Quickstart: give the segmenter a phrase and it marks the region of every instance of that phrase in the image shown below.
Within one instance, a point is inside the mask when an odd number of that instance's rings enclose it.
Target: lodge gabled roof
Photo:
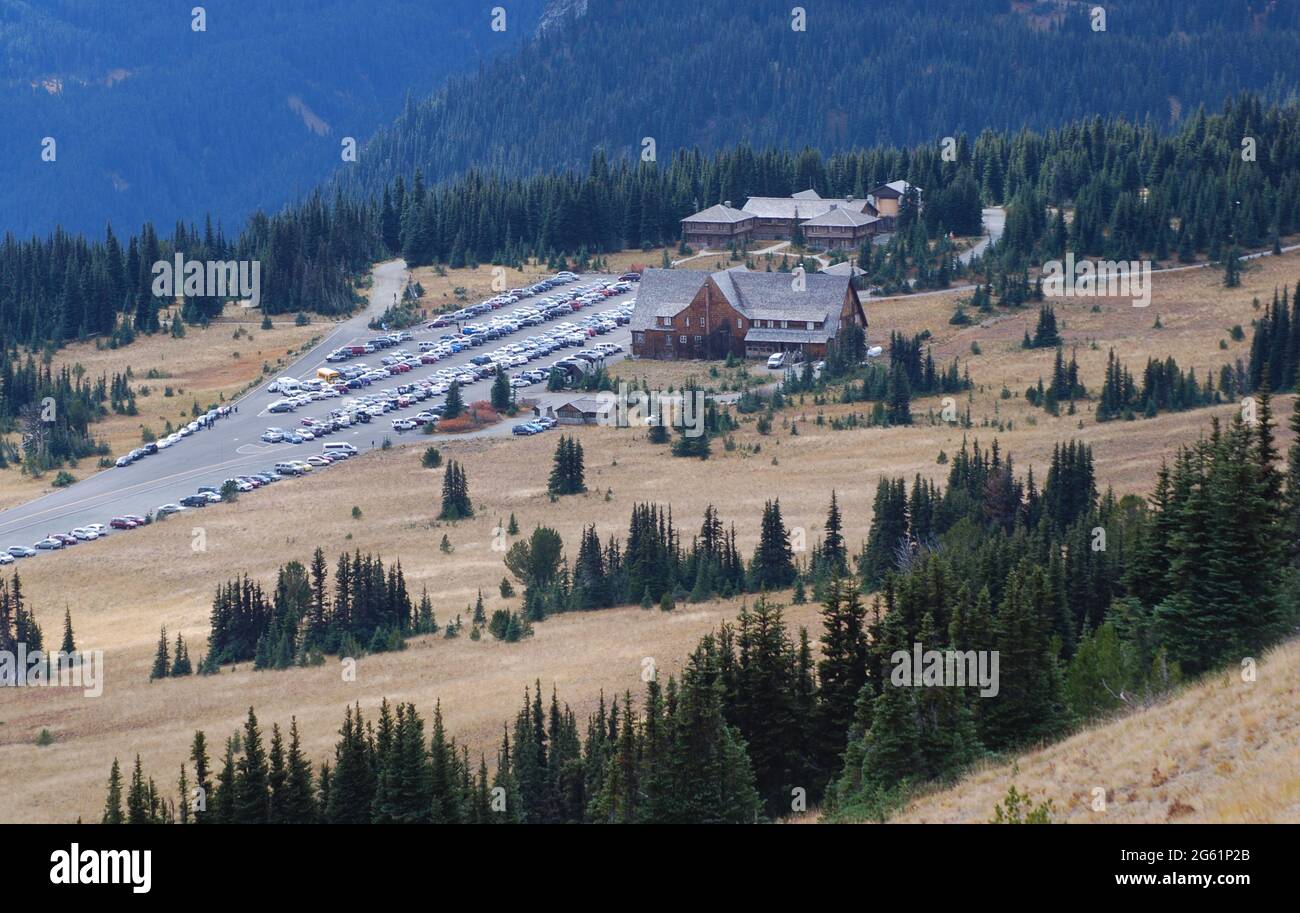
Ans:
[[[733,223],[745,221],[755,218],[753,214],[742,210],[738,210],[723,204],[718,204],[680,220],[685,223]]]
[[[675,316],[687,307],[710,278],[732,307],[750,320],[792,321],[797,323],[820,322],[824,328],[815,332],[824,339],[833,336],[838,332],[840,310],[849,290],[850,276],[819,273],[803,275],[798,285],[792,273],[750,271],[742,266],[709,274],[702,271],[647,269],[643,274],[630,327],[633,331],[657,327],[659,317]]]

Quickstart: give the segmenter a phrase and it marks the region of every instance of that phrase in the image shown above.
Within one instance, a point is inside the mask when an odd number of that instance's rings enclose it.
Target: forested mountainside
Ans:
[[[470,71],[489,55],[515,47],[534,30],[545,0],[512,0],[505,32],[491,29],[491,4],[477,0],[372,0],[361,5],[351,0],[232,0],[204,5],[206,31],[194,31],[196,5],[151,0],[0,0],[0,175],[0,228],[21,234],[44,233],[60,225],[69,231],[103,233],[105,223],[135,227],[150,219],[164,224],[212,210],[230,227],[258,207],[274,208],[308,193],[340,163],[341,139],[350,135],[360,143],[399,113],[408,92],[420,97],[439,88],[450,73]],[[44,137],[57,141],[55,162],[42,160]]]
[[[109,234],[103,242],[57,232],[45,240],[0,242],[0,337],[9,345],[57,345],[82,336],[114,334],[118,343],[157,329],[160,301],[151,293],[151,264],[183,251],[190,259],[256,259],[262,261],[262,307],[268,312],[346,312],[354,301],[348,282],[377,258],[402,254],[412,265],[518,262],[527,255],[553,259],[677,241],[681,218],[709,203],[759,194],[782,195],[811,186],[826,196],[861,195],[881,181],[903,178],[925,189],[927,203],[918,219],[903,218],[898,245],[872,257],[873,276],[929,269],[927,241],[951,232],[975,233],[980,203],[1007,203],[1007,226],[991,271],[1010,275],[1063,252],[1132,258],[1143,252],[1158,261],[1207,254],[1217,260],[1235,245],[1254,248],[1300,229],[1300,107],[1267,108],[1250,96],[1229,103],[1220,115],[1192,114],[1176,133],[1122,121],[1092,119],[1047,132],[986,132],[973,142],[961,136],[955,161],[943,162],[936,147],[857,149],[828,156],[742,147],[708,156],[692,151],[655,164],[612,163],[598,154],[585,169],[518,178],[478,172],[440,185],[399,178],[371,198],[318,194],[271,217],[257,214],[233,237],[212,226],[180,223],[167,235],[148,224],[135,236]],[[219,311],[222,301],[189,298],[182,316],[201,322]],[[1243,161],[1240,142],[1245,135],[1258,141],[1256,161]],[[1068,225],[1046,212],[1064,206],[1076,209]]]
[[[928,142],[984,129],[1050,128],[1083,117],[1120,115],[1169,127],[1203,104],[1217,109],[1228,96],[1250,88],[1272,102],[1290,97],[1300,19],[1296,5],[1253,0],[1123,0],[1105,5],[1104,31],[1094,31],[1091,3],[994,0],[910,0],[906,4],[857,0],[820,0],[802,5],[804,31],[796,31],[791,4],[774,0],[667,0],[651,4],[622,0],[552,1],[552,24],[527,48],[450,82],[436,94],[408,105],[396,122],[373,138],[356,165],[340,172],[345,185],[376,191],[395,176],[420,170],[434,182],[474,166],[518,174],[584,164],[594,147],[603,146],[612,157],[642,154],[644,137],[654,138],[659,158],[696,145],[705,151],[744,142],[764,147],[838,149],[853,146]]]

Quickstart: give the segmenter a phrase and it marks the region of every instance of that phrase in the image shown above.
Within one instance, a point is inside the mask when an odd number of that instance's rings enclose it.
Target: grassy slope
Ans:
[[[97,349],[94,343],[75,343],[56,353],[51,370],[81,365],[91,383],[102,375],[110,385],[114,374],[132,370],[138,416],[111,414],[91,427],[93,437],[107,441],[116,457],[141,444],[144,427],[161,437],[169,420],[174,428],[192,420],[191,408],[196,400],[202,406],[239,395],[251,381],[262,377],[263,364],[275,369],[294,360],[293,353],[313,339],[329,333],[333,322],[317,315],[307,327],[296,326],[292,315],[277,315],[270,330],[261,330],[262,312],[231,305],[206,328],[186,327],[186,337],[176,340],[164,333],[138,337],[129,347]],[[55,471],[32,478],[15,467],[0,471],[0,509],[22,503],[50,491]],[[79,480],[97,472],[97,457],[90,457],[67,469]],[[156,379],[148,378],[151,370],[157,373]],[[170,386],[173,396],[164,395]]]
[[[1133,712],[1086,730],[1062,742],[1002,763],[986,765],[952,787],[913,801],[895,820],[914,823],[986,822],[1012,782],[1036,800],[1052,799],[1056,820],[1067,823],[1176,822],[1217,823],[1300,822],[1300,641],[1293,640],[1270,652],[1260,661],[1256,682],[1247,683],[1236,669],[1215,675],[1150,708]],[[1105,811],[1094,811],[1094,789],[1106,789]]]
[[[591,495],[547,503],[543,488],[555,437],[440,443],[445,454],[464,461],[479,517],[446,528],[433,523],[441,473],[418,468],[424,438],[329,469],[324,478],[281,482],[274,489],[23,567],[24,587],[50,640],[57,642],[65,604],[71,607],[80,647],[105,649],[110,684],[97,702],[60,692],[0,694],[0,821],[96,817],[110,759],[141,753],[146,767],[170,788],[193,730],[203,727],[217,744],[253,703],[268,726],[297,714],[315,759],[324,759],[346,702],[375,706],[381,697],[416,699],[427,714],[441,697],[451,730],[491,755],[503,720],[513,716],[525,684],[539,678],[584,714],[600,694],[639,687],[640,658],[649,655],[670,670],[704,632],[735,612],[738,604],[691,607],[670,615],[631,609],[552,619],[539,626],[537,640],[516,646],[435,639],[397,655],[364,659],[357,683],[343,685],[336,666],[279,673],[228,672],[214,680],[147,683],[148,666],[161,623],[185,635],[195,659],[202,653],[213,586],[244,571],[269,584],[278,565],[294,557],[305,561],[320,543],[332,564],[341,550],[357,548],[401,560],[414,591],[429,587],[440,622],[463,610],[482,587],[489,611],[503,604],[495,589],[505,571],[491,531],[513,511],[525,533],[539,522],[554,526],[572,549],[584,524],[595,523],[600,536],[623,535],[635,501],[669,502],[687,537],[695,531],[706,504],[719,505],[724,522],[736,521],[740,548],[752,551],[764,500],[780,496],[786,521],[815,543],[832,487],[838,491],[849,544],[856,551],[867,534],[876,482],[884,475],[946,475],[934,455],[960,447],[961,428],[923,423],[910,428],[837,431],[815,425],[815,415],[867,410],[861,405],[816,407],[809,400],[786,413],[799,423],[796,437],[780,419],[765,437],[748,420],[734,436],[740,447],[703,462],[669,460],[638,431],[582,428]],[[1022,470],[1032,465],[1041,483],[1054,443],[1076,435],[1095,446],[1098,477],[1121,493],[1148,491],[1160,461],[1206,430],[1211,415],[1229,416],[1231,405],[1128,423],[1094,424],[1085,406],[1078,416],[1053,418],[1025,404],[1022,390],[1050,370],[1052,353],[1018,348],[1029,311],[1004,317],[986,327],[951,328],[952,295],[881,302],[868,306],[873,341],[886,338],[890,329],[934,331],[937,358],[960,354],[978,385],[970,400],[976,435],[987,445],[996,433],[984,421],[1014,419],[1014,428],[996,434]],[[1267,300],[1276,285],[1300,278],[1300,258],[1292,255],[1251,268],[1240,289],[1225,291],[1211,270],[1163,276],[1148,310],[1108,301],[1097,315],[1076,301],[1058,307],[1067,340],[1078,341],[1083,381],[1096,391],[1110,345],[1138,374],[1147,355],[1169,355],[1203,370],[1247,354],[1248,341],[1217,347],[1235,322],[1249,329],[1255,295]],[[627,370],[654,383],[680,382],[682,367],[641,362]],[[56,743],[40,749],[33,742],[42,726],[50,728]],[[192,551],[193,529],[202,525],[207,551]],[[804,607],[796,619],[816,629],[815,610]],[[456,549],[448,556],[437,550],[444,531]],[[1288,396],[1275,409],[1284,420],[1291,408]],[[1000,400],[1003,380],[1018,396]],[[970,356],[970,342],[978,340],[983,354]],[[1150,330],[1157,311],[1166,329]],[[939,401],[917,404],[919,417]]]

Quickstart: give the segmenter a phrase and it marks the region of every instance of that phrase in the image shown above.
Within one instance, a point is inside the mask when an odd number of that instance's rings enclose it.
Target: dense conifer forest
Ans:
[[[995,0],[915,0],[878,9],[864,8],[860,0],[831,0],[803,6],[802,31],[789,3],[670,0],[649,5],[621,0],[588,0],[584,12],[516,55],[504,57],[416,102],[366,146],[356,168],[343,171],[340,181],[376,195],[399,174],[409,177],[418,169],[437,182],[475,168],[516,175],[582,166],[596,146],[607,150],[612,159],[641,158],[651,137],[660,162],[689,149],[721,150],[742,142],[761,148],[813,148],[829,154],[854,146],[925,144],[980,131],[1043,131],[1083,117],[1123,117],[1165,126],[1205,105],[1214,108],[1242,90],[1261,92],[1272,102],[1288,99],[1299,16],[1294,6],[1234,0],[1135,0],[1107,6],[1104,30],[1095,30],[1089,4]],[[703,204],[744,197],[730,192]]]
[[[479,170],[449,183],[430,184],[420,175],[400,177],[369,200],[317,195],[274,216],[256,215],[234,239],[212,225],[179,225],[163,240],[151,225],[124,241],[111,230],[97,242],[61,233],[24,243],[8,235],[0,246],[0,338],[13,345],[41,346],[99,334],[126,343],[136,332],[157,332],[160,300],[152,295],[152,264],[179,251],[191,259],[254,259],[262,261],[262,304],[271,314],[309,310],[336,315],[354,306],[352,284],[375,259],[400,254],[413,266],[433,264],[519,263],[530,255],[549,261],[630,247],[677,242],[680,218],[710,203],[756,195],[786,195],[809,186],[825,196],[863,195],[882,181],[904,178],[925,189],[927,202],[920,212],[905,207],[893,249],[875,255],[873,278],[894,283],[908,273],[933,271],[928,243],[952,231],[975,231],[981,202],[1007,201],[1007,232],[982,269],[1000,292],[1031,263],[1072,250],[1081,256],[1223,257],[1233,249],[1259,246],[1300,228],[1300,107],[1267,108],[1255,97],[1230,102],[1222,115],[1192,112],[1176,132],[1097,118],[1041,134],[984,132],[972,141],[960,136],[955,161],[944,161],[937,146],[875,148],[831,154],[738,148],[710,156],[693,149],[660,164],[613,162],[597,151],[586,170],[515,179]],[[221,301],[187,297],[183,315],[198,322],[216,313]],[[1257,159],[1243,162],[1242,138],[1256,140]],[[1068,226],[1059,213],[1069,204],[1077,208]]]

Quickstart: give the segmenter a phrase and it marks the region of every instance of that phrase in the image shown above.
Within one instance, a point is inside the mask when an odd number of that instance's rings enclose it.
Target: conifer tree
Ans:
[[[195,823],[204,824],[209,822],[208,803],[213,800],[213,786],[209,778],[209,759],[207,751],[205,734],[201,731],[196,731],[191,745],[190,758],[195,770],[194,795],[182,794],[180,801],[192,809]]]
[[[145,824],[153,822],[153,810],[150,802],[148,785],[143,774],[140,756],[137,754],[126,801],[126,824]]]
[[[765,503],[760,532],[760,540],[752,561],[751,572],[754,589],[780,589],[791,585],[796,575],[788,533],[781,517],[779,499]]]
[[[190,823],[191,815],[189,796],[190,790],[185,765],[181,764],[177,787],[178,791],[178,805],[179,823],[185,825]]]
[[[287,773],[285,800],[283,804],[283,816],[286,823],[295,824],[313,823],[318,818],[313,787],[313,773],[310,761],[302,752],[296,718],[291,718],[290,739],[286,763]]]
[[[101,824],[121,824],[125,822],[122,807],[122,783],[120,767],[117,758],[114,758],[110,772],[105,809],[101,819]]]
[[[273,724],[268,760],[268,790],[269,794],[266,823],[277,824],[289,823],[287,814],[288,798],[288,776],[283,741],[278,724]]]
[[[457,460],[448,460],[444,475],[441,508],[438,516],[439,520],[455,521],[472,517],[473,511],[464,470]]]
[[[161,631],[150,676],[150,680],[166,677],[170,674],[169,650],[165,626],[163,626]]]
[[[856,702],[866,682],[868,649],[865,608],[856,581],[844,577],[833,579],[826,584],[822,612],[821,657],[816,667],[820,685],[816,729],[817,747],[820,762],[825,769],[837,768],[854,715]]]
[[[834,578],[846,575],[848,571],[846,544],[842,533],[843,525],[837,499],[836,492],[832,490],[830,504],[824,529],[825,535],[819,554],[819,574]]]
[[[75,656],[76,652],[75,641],[70,613],[70,609],[65,609],[65,614],[63,636],[60,649],[63,654],[70,657]]]
[[[454,381],[449,386],[444,402],[444,410],[441,417],[445,420],[457,418],[463,413],[465,407],[459,383]]]
[[[491,388],[490,399],[493,408],[499,412],[506,412],[513,403],[513,393],[507,377],[504,368],[498,365]]]
[[[243,753],[236,767],[234,823],[247,824],[267,823],[270,811],[270,788],[267,756],[263,747],[261,733],[254,711],[251,706],[244,726]]]
[[[173,677],[191,675],[193,671],[186,644],[178,631],[175,646],[172,664],[169,675]]]

